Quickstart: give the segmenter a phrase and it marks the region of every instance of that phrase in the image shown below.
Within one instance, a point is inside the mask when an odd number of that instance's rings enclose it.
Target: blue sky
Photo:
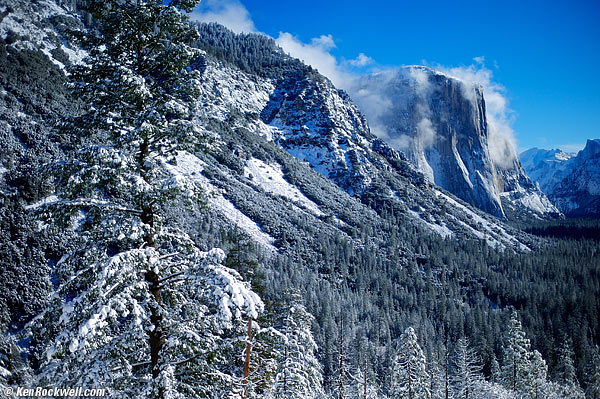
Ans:
[[[512,126],[520,150],[535,146],[543,148],[560,148],[570,151],[582,149],[587,138],[600,138],[600,1],[430,1],[426,2],[330,0],[277,1],[263,0],[205,0],[198,8],[195,17],[202,20],[216,20],[237,31],[262,32],[277,39],[285,50],[315,66],[340,86],[348,75],[412,64],[423,64],[444,69],[471,71],[473,76],[484,77],[484,86],[506,100],[505,113]]]

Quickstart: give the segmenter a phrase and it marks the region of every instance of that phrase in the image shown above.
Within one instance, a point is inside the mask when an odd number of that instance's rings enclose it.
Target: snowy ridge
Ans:
[[[454,233],[447,227],[445,223],[441,222],[440,224],[436,224],[429,222],[422,217],[417,211],[411,210],[410,209],[409,214],[416,220],[417,220],[424,225],[433,232],[437,234],[443,238],[448,238],[454,236]]]
[[[209,205],[245,232],[251,236],[254,240],[265,248],[274,251],[278,250],[273,246],[274,238],[263,232],[261,228],[252,220],[233,205],[230,201],[225,198],[220,190],[210,183],[209,179],[202,175],[202,171],[204,170],[203,163],[198,157],[186,152],[179,152],[177,156],[177,165],[171,165],[167,164],[167,167],[172,174],[187,181],[198,184],[205,192]]]
[[[567,215],[578,216],[600,215],[600,139],[589,139],[586,144],[585,148],[576,154],[568,153],[556,149],[552,150],[542,150],[535,148],[523,152],[520,156],[526,170],[559,209]]]
[[[215,118],[221,121],[226,121],[232,112],[243,115],[251,119],[252,123],[237,125],[250,129],[254,133],[271,141],[276,134],[277,128],[263,123],[258,116],[269,100],[269,95],[274,89],[274,85],[268,80],[246,74],[230,66],[211,61],[207,63],[202,83],[199,88],[200,92],[197,100],[200,105],[200,116]]]
[[[399,202],[408,220],[441,237],[456,237],[481,238],[477,226],[472,223],[472,217],[460,208],[446,207],[447,216],[439,212],[440,201],[434,194],[422,173],[418,172],[403,154],[371,134],[367,122],[347,94],[338,90],[327,80],[311,72],[299,73],[274,81],[254,75],[250,75],[206,56],[206,68],[201,86],[199,124],[206,120],[217,119],[271,141],[357,199],[386,196],[385,201]],[[259,187],[266,192],[291,200],[314,216],[323,216],[323,210],[303,195],[302,191],[284,179],[280,166],[272,161],[268,164],[250,156],[244,162],[242,169],[246,184]],[[510,239],[508,229],[502,229],[505,233],[493,242],[488,240],[490,245],[501,247],[509,246],[518,251],[528,250],[517,238]],[[490,186],[475,172],[468,177],[476,180],[481,190]],[[438,171],[442,156],[438,159],[427,160]],[[235,156],[238,161],[246,155],[243,148]],[[491,219],[486,222],[492,230],[498,223]],[[470,169],[465,160],[464,166],[468,173]],[[389,197],[390,190],[398,195]],[[333,220],[339,220],[334,213]]]
[[[531,249],[522,243],[504,229],[500,224],[492,223],[464,205],[437,189],[433,191],[437,197],[444,201],[448,202],[451,206],[461,210],[472,223],[467,223],[462,220],[457,220],[457,222],[470,230],[475,235],[481,239],[483,239],[492,247],[500,249],[504,249],[517,246],[520,250],[529,252]]]

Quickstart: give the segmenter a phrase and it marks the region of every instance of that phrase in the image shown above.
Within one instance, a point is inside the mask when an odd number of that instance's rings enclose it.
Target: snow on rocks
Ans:
[[[76,24],[77,18],[65,7],[59,6],[56,2],[41,0],[34,3],[30,1],[17,1],[12,4],[10,9],[1,6],[0,12],[7,12],[6,16],[0,20],[0,38],[7,39],[10,35],[14,41],[12,45],[19,49],[40,50],[55,64],[66,73],[65,64],[56,58],[53,52],[58,51],[64,53],[70,62],[74,64],[81,64],[88,53],[80,48],[72,47],[60,32],[56,25],[56,21],[67,18],[71,18],[72,22]]]
[[[277,164],[267,164],[260,160],[252,158],[248,161],[244,171],[244,176],[257,184],[267,192],[287,198],[296,204],[301,206],[307,209],[317,216],[323,215],[323,213],[315,203],[309,199],[299,190],[284,179],[281,167]]]
[[[469,222],[469,224],[453,215],[448,215],[459,224],[466,228],[475,236],[486,241],[489,246],[499,249],[505,249],[506,247],[517,248],[522,251],[529,252],[531,249],[522,243],[513,236],[508,233],[499,223],[493,223],[454,199],[435,188],[434,193],[439,199],[448,203],[455,209],[460,210]]]
[[[417,212],[413,210],[410,210],[409,213],[415,220],[417,220],[427,228],[441,237],[445,239],[454,236],[454,233],[447,227],[445,223],[441,222],[437,224],[432,223],[426,220]]]
[[[248,234],[258,243],[269,250],[276,251],[276,247],[274,247],[274,238],[263,232],[261,228],[247,216],[234,206],[235,205],[225,198],[220,190],[210,183],[209,179],[202,175],[203,167],[203,162],[195,156],[187,152],[179,152],[177,156],[177,165],[171,165],[167,164],[167,168],[173,174],[177,181],[191,182],[201,187],[204,191],[210,206],[229,220],[232,224],[237,226]]]

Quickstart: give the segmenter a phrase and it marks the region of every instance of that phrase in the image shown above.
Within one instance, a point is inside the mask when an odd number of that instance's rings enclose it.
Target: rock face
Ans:
[[[397,149],[404,151],[412,162],[426,175],[431,182],[451,192],[465,201],[495,216],[505,217],[505,207],[530,211],[541,214],[554,213],[556,209],[526,175],[516,155],[501,168],[493,162],[489,146],[490,138],[483,90],[480,86],[469,84],[427,67],[419,66],[410,66],[393,71],[379,73],[362,78],[352,92],[355,99],[368,118],[374,133],[391,144]]]
[[[522,153],[520,157],[524,167],[533,180],[535,180],[559,210],[569,216],[591,216],[596,217],[600,216],[600,139],[589,139],[586,144],[585,148],[576,154],[567,153],[557,149],[547,150],[533,148]]]

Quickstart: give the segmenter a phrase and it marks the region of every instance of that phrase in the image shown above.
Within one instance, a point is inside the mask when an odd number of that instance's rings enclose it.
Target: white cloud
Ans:
[[[331,34],[327,35],[321,35],[320,37],[314,38],[311,41],[311,46],[314,47],[321,49],[325,51],[329,51],[335,48],[336,48],[336,46],[333,38]]]
[[[285,52],[318,70],[322,74],[327,77],[338,87],[342,88],[346,87],[351,80],[353,80],[353,75],[342,66],[331,52],[336,46],[332,36],[330,35],[324,35],[312,39],[310,43],[305,43],[290,33],[284,32],[280,32],[279,36],[275,41]]]
[[[248,11],[238,0],[206,0],[202,2],[190,16],[191,19],[200,22],[216,22],[225,26],[236,33],[252,33],[257,31]]]
[[[436,132],[434,128],[430,119],[424,116],[417,125],[417,129],[418,139],[419,143],[424,149],[430,147],[435,141],[436,136]]]
[[[338,88],[347,88],[356,77],[349,67],[364,67],[370,64],[374,63],[373,59],[361,52],[356,59],[340,63],[331,52],[336,46],[332,35],[322,35],[312,39],[309,43],[305,43],[295,36],[287,32],[280,32],[279,36],[275,39],[277,44],[293,57],[300,59],[317,70],[332,81]],[[216,22],[222,24],[236,33],[259,33],[256,28],[249,12],[239,0],[204,0],[191,15],[191,19],[200,22]]]
[[[364,67],[373,63],[374,61],[372,58],[368,56],[363,53],[359,53],[359,54],[356,59],[352,60],[349,61],[350,65],[354,66],[355,67]]]
[[[509,108],[506,96],[506,89],[501,85],[493,81],[493,72],[485,67],[483,57],[476,57],[475,60],[479,65],[474,65],[450,68],[438,66],[436,68],[463,81],[464,96],[475,102],[475,89],[478,85],[483,88],[488,126],[488,138],[490,155],[495,165],[504,168],[510,168],[517,157],[517,145],[515,133],[511,126],[515,113]]]

